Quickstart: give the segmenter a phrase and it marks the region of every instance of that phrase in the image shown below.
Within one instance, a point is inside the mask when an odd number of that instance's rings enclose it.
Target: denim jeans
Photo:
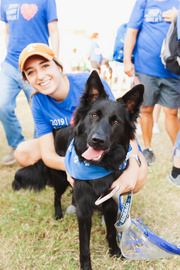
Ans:
[[[34,90],[26,81],[23,81],[20,69],[13,66],[6,62],[1,63],[0,78],[0,121],[1,121],[5,131],[6,136],[9,146],[13,147],[17,147],[17,146],[20,142],[24,141],[24,137],[22,134],[22,129],[19,121],[15,113],[16,103],[16,98],[20,91],[23,90],[28,101],[29,102],[31,94]]]

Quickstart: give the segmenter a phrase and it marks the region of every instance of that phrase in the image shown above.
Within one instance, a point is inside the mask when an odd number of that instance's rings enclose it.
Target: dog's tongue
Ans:
[[[87,150],[82,154],[82,158],[83,157],[87,160],[91,160],[97,158],[101,155],[103,155],[101,154],[105,151],[101,150],[96,150],[93,148],[89,146]]]

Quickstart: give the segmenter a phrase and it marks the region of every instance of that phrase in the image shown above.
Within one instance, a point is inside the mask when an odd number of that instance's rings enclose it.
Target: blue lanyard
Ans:
[[[132,201],[132,197],[133,193],[131,190],[128,194],[127,198],[125,203],[123,204],[121,200],[121,196],[119,196],[119,207],[121,212],[119,220],[115,223],[115,227],[117,231],[117,239],[119,244],[122,238],[122,232],[126,230],[130,227],[131,223],[131,219],[129,214],[131,206]]]

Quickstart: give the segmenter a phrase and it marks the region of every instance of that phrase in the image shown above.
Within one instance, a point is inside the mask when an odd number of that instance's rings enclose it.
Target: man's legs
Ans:
[[[168,177],[168,179],[170,182],[178,187],[180,187],[180,129],[179,131],[176,139],[175,146],[173,156],[173,166],[171,171]]]
[[[0,90],[0,119],[4,128],[9,146],[13,147],[17,147],[18,143],[24,140],[20,124],[16,116],[15,112],[16,102],[16,98],[19,93],[21,89],[20,89],[16,80],[16,69],[12,66],[5,62],[2,65],[2,67],[0,75],[0,83],[1,81]]]
[[[17,146],[20,142],[24,141],[24,136],[22,135],[22,131],[21,126],[17,117],[15,113],[16,102],[16,98],[22,88],[19,85],[19,80],[23,81],[22,80],[20,76],[21,74],[19,69],[17,69],[8,63],[4,62],[3,64],[2,62],[2,68],[0,74],[0,79],[1,83],[0,88],[0,121],[1,121],[5,131],[6,136],[8,143],[8,145],[12,148],[9,154],[4,158],[3,157],[3,162],[5,165],[9,165],[14,163],[15,161],[14,155],[14,151]],[[30,92],[29,95],[27,98],[31,97],[30,96]]]
[[[153,114],[154,106],[157,102],[156,101],[158,100],[159,92],[158,86],[155,78],[141,73],[136,73],[137,77],[138,77],[139,81],[145,85],[144,100],[142,108],[140,120],[145,149],[143,150],[143,154],[145,157],[146,161],[148,165],[152,165],[155,161],[155,157],[153,152],[151,148],[151,144],[153,127]]]
[[[177,136],[178,132],[180,127],[178,117],[178,109],[171,109],[163,107],[163,108],[165,115],[165,126],[168,134],[174,146]]]
[[[144,144],[145,148],[151,148],[152,131],[153,127],[153,111],[154,107],[142,107],[140,122],[141,123],[141,127],[143,135]]]

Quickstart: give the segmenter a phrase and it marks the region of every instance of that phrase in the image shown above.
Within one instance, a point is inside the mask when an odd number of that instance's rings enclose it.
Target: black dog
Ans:
[[[84,93],[80,101],[80,105],[75,112],[73,127],[67,127],[61,129],[55,133],[55,147],[58,154],[63,156],[66,151],[72,153],[72,147],[67,147],[74,136],[74,145],[76,157],[73,162],[76,166],[77,160],[84,164],[84,174],[79,177],[76,169],[74,176],[75,182],[73,195],[77,209],[77,215],[79,227],[80,253],[80,263],[82,269],[91,269],[90,252],[89,248],[91,224],[92,213],[95,208],[95,200],[102,194],[108,191],[112,184],[122,172],[118,169],[124,161],[129,147],[130,140],[135,138],[135,125],[143,99],[144,85],[138,85],[116,101],[110,99],[106,93],[97,72],[93,71],[87,81]],[[21,188],[31,188],[35,190],[41,190],[46,184],[54,186],[55,191],[55,213],[58,218],[62,217],[61,205],[58,201],[68,185],[65,172],[57,171],[46,167],[41,160],[34,165],[19,170],[16,174],[13,183],[13,188],[17,190]],[[116,231],[114,225],[116,221],[118,207],[114,200],[110,199],[102,204],[101,206],[105,219],[107,230],[107,239],[111,255],[120,256],[121,253],[116,241]],[[99,170],[106,168],[106,175],[93,180],[86,180],[86,168],[91,166],[97,168],[97,175]]]

